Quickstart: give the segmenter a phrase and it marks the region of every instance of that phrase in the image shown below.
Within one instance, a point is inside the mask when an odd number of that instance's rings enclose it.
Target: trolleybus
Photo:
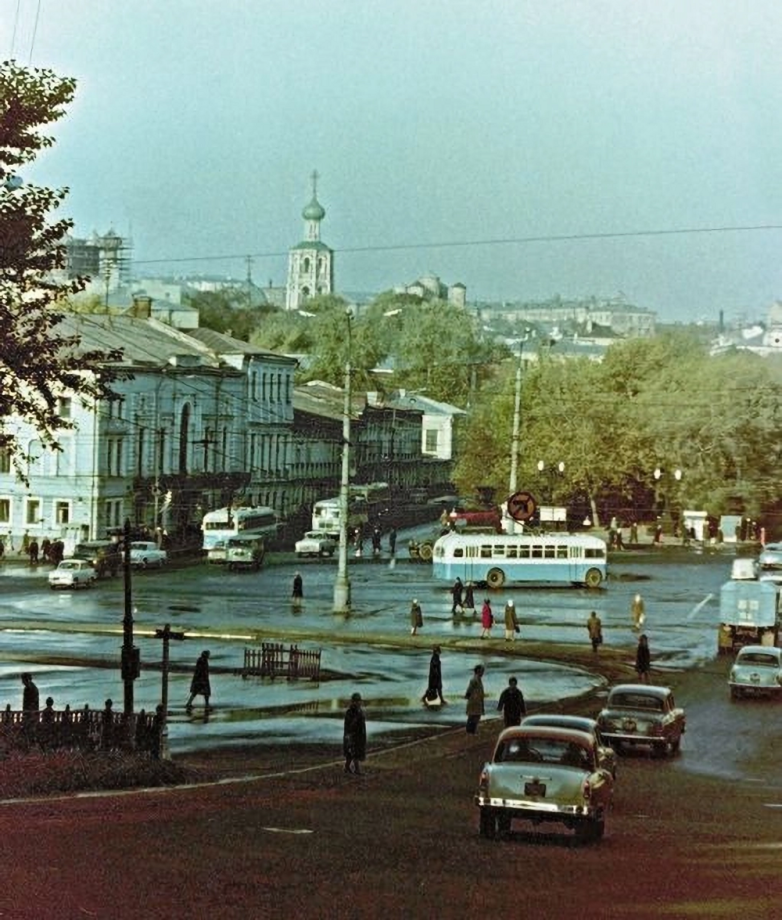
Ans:
[[[457,576],[464,582],[471,581],[476,584],[485,584],[492,588],[500,588],[506,584],[531,582],[585,585],[591,588],[598,587],[607,576],[607,548],[604,539],[590,535],[550,533],[546,534],[474,534],[451,532],[439,538],[433,547],[433,575],[437,580],[454,581]]]
[[[256,536],[263,537],[267,546],[277,538],[280,527],[278,516],[273,508],[265,506],[253,507],[224,507],[207,512],[202,519],[203,549],[208,551],[219,541],[238,535]]]

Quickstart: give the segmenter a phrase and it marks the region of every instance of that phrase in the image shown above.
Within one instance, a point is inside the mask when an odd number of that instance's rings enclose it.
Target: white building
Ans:
[[[278,507],[291,443],[293,374],[295,362],[283,356],[252,349],[225,336],[213,341],[208,330],[181,332],[156,321],[128,316],[68,315],[57,330],[64,335],[79,335],[84,348],[122,348],[124,355],[119,379],[111,386],[118,398],[89,405],[67,393],[62,395],[59,414],[73,421],[76,428],[59,432],[60,450],[45,450],[37,433],[20,419],[7,418],[3,425],[21,444],[28,484],[17,479],[8,454],[0,452],[0,533],[18,544],[23,534],[64,538],[68,546],[78,539],[102,537],[128,520],[151,527],[160,526],[183,537],[196,528],[205,510],[236,500]]]

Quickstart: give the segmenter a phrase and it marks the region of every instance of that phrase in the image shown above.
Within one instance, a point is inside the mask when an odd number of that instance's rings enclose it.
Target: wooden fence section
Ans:
[[[320,675],[321,650],[309,650],[299,649],[297,645],[286,646],[280,643],[262,643],[261,648],[244,648],[244,664],[241,672],[243,679],[249,676],[272,677],[270,678],[283,677],[289,680],[303,679],[318,680]]]
[[[38,712],[11,711],[10,706],[0,713],[0,750],[52,750],[67,749],[85,751],[112,751],[133,749],[159,756],[161,724],[155,714],[142,711],[135,715],[135,734],[132,745],[128,737],[127,722],[124,713],[86,708],[73,711],[68,707],[61,711],[46,708]]]

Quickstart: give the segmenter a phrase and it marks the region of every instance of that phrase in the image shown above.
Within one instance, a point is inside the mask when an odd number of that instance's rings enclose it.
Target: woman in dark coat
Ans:
[[[434,646],[432,655],[430,660],[428,682],[427,690],[422,698],[422,702],[429,704],[437,703],[441,704],[445,703],[442,693],[442,673],[440,655],[440,646]]]
[[[345,759],[344,769],[346,773],[361,774],[360,763],[366,756],[366,726],[365,717],[361,707],[362,699],[360,693],[353,693],[350,704],[345,713],[343,735],[343,752]]]
[[[650,652],[646,635],[642,634],[639,639],[636,655],[636,659],[635,668],[637,672],[639,680],[644,683],[649,683],[650,661]]]
[[[205,711],[209,711],[211,707],[209,705],[211,691],[209,673],[209,662],[210,654],[209,650],[204,650],[199,657],[196,663],[191,683],[189,699],[186,704],[186,709],[188,712],[192,710],[192,702],[196,695],[203,695],[205,700]]]

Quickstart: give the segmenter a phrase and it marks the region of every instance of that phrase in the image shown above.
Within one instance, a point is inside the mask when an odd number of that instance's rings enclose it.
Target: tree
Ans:
[[[79,337],[56,334],[69,296],[84,288],[85,278],[61,280],[55,273],[65,267],[65,235],[73,225],[71,220],[51,218],[64,199],[68,189],[53,190],[19,183],[15,174],[18,168],[32,161],[41,150],[52,145],[52,138],[40,132],[40,128],[62,117],[75,92],[75,80],[59,77],[47,69],[26,69],[9,60],[0,65],[0,420],[15,415],[35,426],[44,444],[57,448],[56,430],[72,428],[74,423],[58,414],[58,397],[75,395],[87,400],[110,396],[111,369],[105,365],[120,358],[120,353],[81,349]],[[7,426],[0,434],[0,445],[13,459],[17,471],[21,475],[20,446]]]

